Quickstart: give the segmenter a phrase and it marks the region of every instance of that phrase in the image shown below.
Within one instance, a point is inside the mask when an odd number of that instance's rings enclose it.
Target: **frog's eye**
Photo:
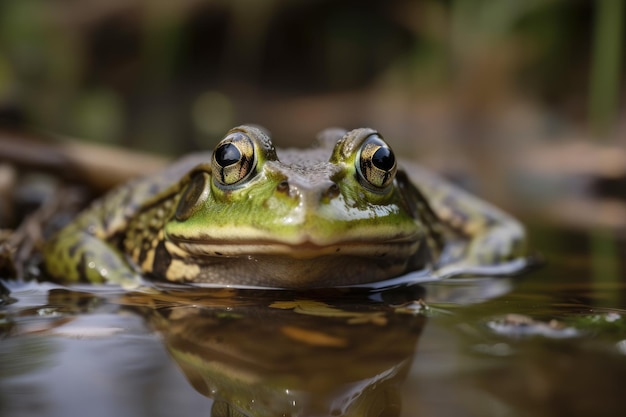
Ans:
[[[212,164],[212,174],[219,184],[227,187],[237,185],[249,177],[254,171],[256,162],[254,145],[251,139],[243,133],[239,132],[233,132],[220,142],[213,153]]]
[[[393,182],[397,169],[396,159],[390,147],[384,142],[380,136],[376,134],[372,134],[362,144],[356,160],[357,169],[364,185],[368,186],[375,191],[382,191]]]

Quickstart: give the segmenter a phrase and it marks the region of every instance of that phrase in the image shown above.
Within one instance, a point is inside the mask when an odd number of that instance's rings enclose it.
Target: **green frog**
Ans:
[[[333,287],[377,282],[418,270],[463,271],[476,267],[493,267],[524,258],[526,243],[524,229],[518,221],[487,203],[421,168],[402,164],[379,132],[368,127],[352,130],[328,129],[318,135],[317,144],[309,149],[276,149],[267,131],[260,126],[243,126],[232,128],[211,152],[197,153],[183,158],[158,174],[135,180],[116,189],[95,202],[44,245],[44,270],[55,280],[133,285],[145,279],[171,282],[291,288]]]

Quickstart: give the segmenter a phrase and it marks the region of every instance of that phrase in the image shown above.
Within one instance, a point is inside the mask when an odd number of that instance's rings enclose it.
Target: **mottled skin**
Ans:
[[[134,286],[141,277],[171,281],[298,288],[358,284],[383,280],[414,270],[428,267],[438,270],[495,265],[524,256],[526,234],[519,223],[499,210],[428,172],[416,167],[397,168],[393,154],[375,130],[358,129],[348,132],[335,129],[322,132],[318,139],[319,146],[308,149],[276,151],[266,131],[252,126],[241,126],[231,130],[213,153],[194,154],[181,160],[159,174],[133,181],[114,190],[96,202],[50,240],[44,248],[44,266],[49,276],[62,281],[111,282]]]

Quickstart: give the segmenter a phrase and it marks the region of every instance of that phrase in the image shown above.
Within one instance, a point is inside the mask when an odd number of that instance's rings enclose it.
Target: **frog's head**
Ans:
[[[242,126],[232,129],[214,150],[211,162],[196,167],[190,174],[173,217],[165,226],[166,238],[183,251],[213,267],[227,265],[225,273],[255,275],[261,278],[245,282],[285,286],[317,286],[368,282],[393,277],[405,271],[409,265],[414,267],[424,230],[405,194],[409,188],[401,184],[397,174],[396,159],[391,149],[375,130],[363,128],[347,132],[336,129],[325,131],[319,137],[320,146],[311,149],[276,151],[267,133],[259,127]],[[193,277],[194,281],[215,281],[215,272]]]

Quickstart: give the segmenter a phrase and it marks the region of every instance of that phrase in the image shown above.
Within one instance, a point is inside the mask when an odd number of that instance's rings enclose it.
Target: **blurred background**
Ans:
[[[182,0],[175,2],[164,0],[3,0],[0,4],[0,125],[5,128],[24,129],[173,156],[197,149],[210,149],[229,128],[242,123],[258,123],[270,129],[278,146],[308,146],[317,132],[329,126],[377,128],[399,153],[442,172],[515,213],[546,216],[569,225],[625,227],[626,154],[624,31],[625,6],[618,0],[536,0],[502,1],[476,0],[400,0],[378,1],[350,0]]]

